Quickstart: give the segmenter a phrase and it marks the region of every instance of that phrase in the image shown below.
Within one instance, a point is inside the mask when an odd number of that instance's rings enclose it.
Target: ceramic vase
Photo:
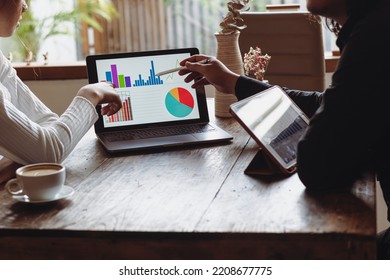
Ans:
[[[226,65],[228,69],[240,75],[244,74],[243,66],[243,62],[241,52],[239,46],[239,37],[240,33],[238,31],[232,34],[228,34],[214,33],[217,41],[217,49],[216,58]],[[231,117],[229,110],[231,104],[237,101],[236,95],[223,93],[215,89],[215,115],[218,117]]]

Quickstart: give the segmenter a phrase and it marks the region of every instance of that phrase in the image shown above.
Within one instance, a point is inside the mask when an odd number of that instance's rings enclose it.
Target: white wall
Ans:
[[[390,227],[390,224],[387,219],[387,207],[385,201],[384,202],[382,191],[380,187],[379,183],[377,183],[377,190],[376,194],[377,200],[377,228],[378,232],[379,232]]]
[[[88,83],[87,79],[77,79],[75,80],[57,80],[35,81],[25,81],[26,85],[53,111],[60,115],[64,112],[80,88]]]

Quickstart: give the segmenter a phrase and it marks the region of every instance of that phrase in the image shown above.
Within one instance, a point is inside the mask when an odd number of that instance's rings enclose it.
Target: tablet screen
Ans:
[[[231,111],[258,144],[268,152],[282,167],[286,169],[290,168],[296,164],[297,152],[297,145],[299,140],[305,131],[308,125],[308,119],[304,114],[292,101],[284,92],[280,87],[275,86],[231,105]]]

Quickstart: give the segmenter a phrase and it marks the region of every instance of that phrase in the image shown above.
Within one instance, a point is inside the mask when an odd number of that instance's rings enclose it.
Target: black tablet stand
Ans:
[[[295,172],[296,168],[291,169],[284,172],[271,160],[269,158],[264,152],[261,148],[260,148],[248,166],[245,170],[244,173],[248,175],[252,175],[273,176],[287,176],[291,175],[291,173]]]

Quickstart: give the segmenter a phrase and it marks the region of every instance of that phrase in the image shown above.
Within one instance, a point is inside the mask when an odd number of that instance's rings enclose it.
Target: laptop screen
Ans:
[[[179,76],[177,72],[172,73],[161,76],[155,76],[156,73],[169,69],[179,67],[179,62],[197,52],[193,49],[182,49],[178,50],[146,52],[119,54],[88,56],[87,63],[90,82],[95,82],[105,80],[112,82],[115,86],[116,91],[121,97],[123,106],[119,112],[111,116],[100,116],[100,122],[103,128],[115,128],[133,126],[143,126],[151,124],[179,122],[195,120],[200,120],[202,111],[199,108],[200,103],[198,95],[195,89],[191,88],[191,84],[186,83],[183,76]]]

